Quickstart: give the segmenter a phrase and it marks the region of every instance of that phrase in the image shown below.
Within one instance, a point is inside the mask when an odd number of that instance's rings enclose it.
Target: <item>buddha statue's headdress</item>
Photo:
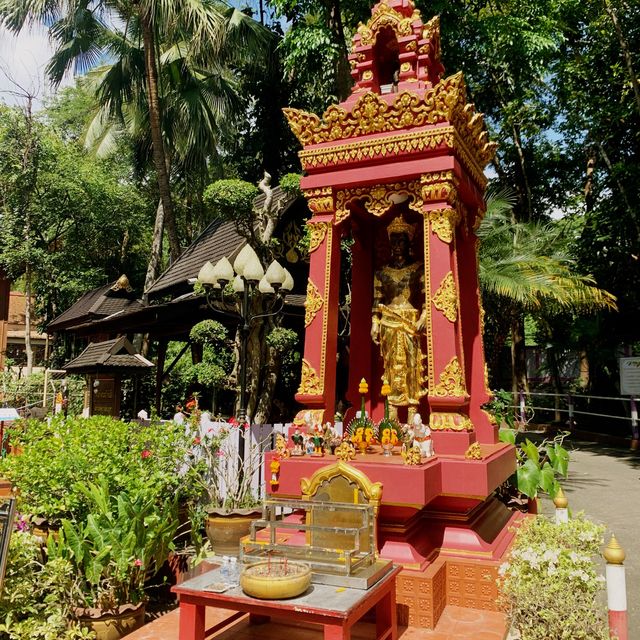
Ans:
[[[414,224],[411,224],[405,221],[402,215],[399,215],[388,225],[387,230],[388,237],[390,238],[392,234],[406,234],[409,238],[411,242],[415,235],[416,229]]]

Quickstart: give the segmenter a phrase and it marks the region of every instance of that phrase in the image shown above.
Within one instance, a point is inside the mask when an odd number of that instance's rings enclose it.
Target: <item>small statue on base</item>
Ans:
[[[415,413],[412,421],[413,447],[418,447],[421,452],[421,457],[428,458],[435,456],[431,436],[431,431],[429,427],[423,424],[420,413]]]
[[[292,456],[304,456],[304,446],[305,438],[303,434],[297,426],[296,429],[292,435],[293,449],[291,453]]]
[[[324,451],[323,447],[324,443],[324,433],[319,429],[317,428],[310,434],[309,439],[313,446],[313,450],[311,455],[316,457],[320,457],[324,455]]]
[[[275,449],[279,457],[283,458],[287,458],[292,454],[287,448],[287,443],[284,437],[281,433],[277,433],[275,437]]]

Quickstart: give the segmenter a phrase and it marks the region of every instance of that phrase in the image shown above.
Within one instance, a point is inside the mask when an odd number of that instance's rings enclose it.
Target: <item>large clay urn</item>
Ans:
[[[223,556],[239,556],[240,539],[249,534],[251,522],[261,516],[261,511],[256,509],[240,509],[228,511],[220,509],[210,509],[205,524],[207,536],[216,555]]]
[[[123,605],[114,610],[107,611],[98,609],[76,609],[76,616],[81,625],[94,632],[96,640],[118,640],[143,626],[144,622],[146,603],[142,602],[136,605]]]

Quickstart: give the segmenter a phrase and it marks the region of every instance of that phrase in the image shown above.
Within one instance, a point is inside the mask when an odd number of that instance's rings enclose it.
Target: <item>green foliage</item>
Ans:
[[[274,327],[267,336],[266,339],[267,344],[279,354],[282,355],[291,351],[297,345],[299,338],[297,334],[294,330],[288,329],[281,327]]]
[[[0,639],[5,640],[76,640],[93,638],[93,635],[68,619],[71,613],[71,595],[76,587],[76,575],[72,563],[64,558],[45,559],[40,539],[25,531],[16,531],[12,535],[10,542],[3,590],[0,596]]]
[[[598,553],[605,528],[580,517],[558,524],[540,516],[523,524],[517,535],[508,562],[500,567],[500,605],[506,610],[509,622],[523,640],[546,640],[605,639],[609,636],[599,596],[604,579],[595,572],[594,557]]]
[[[513,408],[513,393],[501,389],[493,392],[493,396],[490,402],[485,404],[483,408],[488,411],[494,416],[499,427],[505,424],[508,430],[513,430],[515,426],[515,420]],[[513,440],[512,444],[515,444],[515,432],[513,432]]]
[[[77,599],[74,605],[111,609],[127,603],[138,604],[144,597],[144,583],[146,577],[155,575],[167,558],[178,527],[176,496],[166,498],[165,502],[159,507],[155,492],[148,490],[139,490],[134,494],[123,492],[116,495],[110,495],[108,478],[101,476],[96,484],[80,482],[74,489],[86,497],[90,511],[85,521],[77,524],[64,518],[58,541],[50,534],[47,545],[49,559],[62,559],[70,563],[81,578],[79,588],[74,594]]]
[[[283,175],[279,182],[279,185],[284,192],[288,195],[292,197],[297,197],[302,195],[302,192],[300,188],[300,183],[301,175],[293,173],[288,173]]]
[[[567,477],[570,457],[568,451],[561,444],[568,433],[561,433],[552,440],[543,440],[540,444],[536,444],[528,439],[516,446],[516,452],[518,464],[516,472],[516,482],[518,491],[531,499],[536,498],[541,490],[547,493],[553,498],[557,493],[560,486],[556,476]],[[516,433],[514,429],[499,429],[500,441],[516,445]]]
[[[51,523],[58,523],[62,518],[73,519],[82,523],[88,514],[91,502],[86,493],[78,489],[80,482],[97,482],[100,477],[107,477],[110,494],[126,492],[131,495],[152,493],[160,503],[177,494],[185,498],[192,496],[194,491],[189,474],[180,475],[179,471],[192,445],[192,437],[179,425],[171,423],[142,426],[136,423],[128,423],[104,416],[95,416],[87,419],[54,417],[51,422],[30,420],[12,425],[9,435],[11,442],[21,447],[24,452],[19,456],[8,456],[0,461],[0,471],[20,488],[19,507],[21,512],[44,518]]]
[[[203,320],[192,327],[189,335],[192,341],[197,344],[208,345],[215,347],[226,346],[228,338],[228,331],[224,325],[218,321],[214,320]]]
[[[248,182],[236,179],[229,179],[225,180],[219,180],[209,185],[205,190],[203,196],[204,202],[214,216],[227,220],[245,219],[251,216],[253,211],[253,202],[260,192],[257,187]]]

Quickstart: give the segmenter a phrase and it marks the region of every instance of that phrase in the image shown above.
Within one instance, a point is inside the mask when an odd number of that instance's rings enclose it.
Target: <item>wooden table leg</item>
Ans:
[[[351,628],[341,625],[323,624],[324,631],[323,640],[350,640],[351,636],[350,629]]]
[[[188,603],[181,600],[179,610],[179,640],[204,640],[205,630],[205,606]]]
[[[270,616],[262,615],[253,613],[249,613],[249,623],[252,625],[256,625],[268,623],[271,619]]]
[[[396,605],[395,582],[389,590],[376,605],[376,636],[377,640],[397,640],[397,626]]]

